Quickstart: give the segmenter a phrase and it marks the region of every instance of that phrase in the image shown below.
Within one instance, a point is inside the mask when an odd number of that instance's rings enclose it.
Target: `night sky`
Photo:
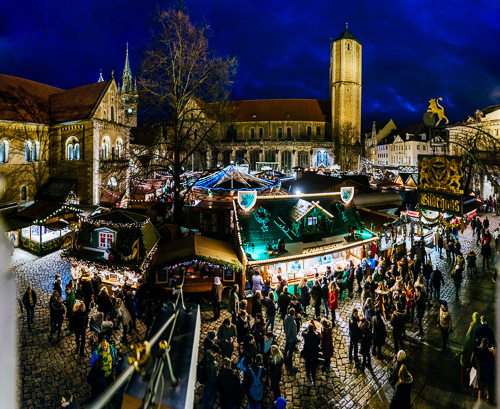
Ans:
[[[211,43],[221,55],[237,55],[240,63],[232,99],[297,98],[328,99],[329,42],[342,34],[347,20],[351,32],[363,46],[362,129],[370,128],[373,121],[387,121],[392,118],[397,125],[404,126],[420,122],[431,98],[442,97],[446,116],[454,123],[472,114],[475,110],[500,103],[500,2],[493,0],[444,1],[416,0],[353,1],[255,0],[185,0],[193,19],[199,19],[204,16],[214,29]],[[130,42],[131,68],[135,76],[139,71],[140,51],[148,37],[147,20],[158,2],[150,0],[134,1],[101,0],[4,2],[0,16],[0,72],[67,89],[97,81],[100,67],[106,79],[115,70],[115,77],[122,77],[126,42]]]

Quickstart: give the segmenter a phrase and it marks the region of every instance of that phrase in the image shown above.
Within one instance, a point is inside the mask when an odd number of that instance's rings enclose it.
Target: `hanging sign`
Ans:
[[[240,191],[242,190],[238,191],[238,203],[240,206],[244,211],[248,211],[252,209],[256,202],[257,198],[257,192],[256,190],[248,191]]]
[[[350,202],[353,198],[354,194],[354,187],[341,187],[341,199],[346,205],[350,203]]]

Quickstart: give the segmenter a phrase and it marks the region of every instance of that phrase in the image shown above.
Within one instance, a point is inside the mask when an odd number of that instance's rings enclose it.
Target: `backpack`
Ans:
[[[255,401],[261,401],[263,397],[263,385],[260,378],[261,374],[262,367],[259,367],[259,370],[257,378],[252,368],[249,368],[253,378],[253,382],[251,386],[250,387],[250,397]]]
[[[202,385],[206,382],[208,377],[207,372],[207,364],[205,356],[204,356],[197,366],[197,381]]]

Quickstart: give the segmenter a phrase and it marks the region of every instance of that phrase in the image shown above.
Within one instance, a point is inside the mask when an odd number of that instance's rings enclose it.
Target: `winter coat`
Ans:
[[[377,347],[380,346],[384,346],[386,342],[387,334],[386,328],[384,323],[382,319],[378,316],[374,316],[372,320],[373,343],[373,345]]]
[[[489,350],[488,348],[481,345],[480,347],[476,347],[473,354],[472,359],[472,366],[477,369],[478,375],[478,381],[482,383],[490,383],[494,381],[495,375],[495,358],[494,353]]]
[[[284,321],[284,329],[287,343],[288,342],[296,342],[297,340],[297,327],[295,321],[295,317],[290,315],[287,315]]]
[[[265,304],[266,312],[267,316],[271,317],[275,317],[276,313],[276,305],[274,301],[270,298],[269,297],[265,297],[263,300],[264,306]]]
[[[87,276],[83,276],[81,279],[82,286],[82,290],[84,295],[85,300],[90,300],[93,293],[93,288],[91,278]]]
[[[211,292],[212,302],[215,302],[220,303],[222,300],[223,287],[222,283],[221,283],[217,285],[214,283],[212,287]]]
[[[338,310],[338,291],[336,290],[332,292],[331,292],[329,296],[329,309],[335,311],[337,308]]]
[[[23,296],[22,302],[25,308],[28,309],[34,309],[37,302],[37,297],[35,292],[32,288],[31,291],[31,301],[32,305],[30,305],[30,298],[27,290]]]
[[[205,351],[206,369],[206,376],[207,374],[206,380],[204,386],[207,387],[215,387],[217,378],[217,369],[214,356],[212,356],[211,350],[207,350],[209,351]]]
[[[318,285],[314,285],[311,290],[311,294],[310,292],[311,298],[311,305],[313,305],[315,307],[319,307],[321,304],[321,287]]]
[[[430,264],[425,264],[423,268],[423,274],[426,280],[429,280],[432,274],[432,265]]]
[[[238,402],[241,391],[240,392],[241,386],[239,377],[233,369],[227,368],[222,368],[219,373],[216,379],[216,387],[220,392],[220,405],[222,409],[233,408]]]
[[[236,291],[232,290],[229,297],[228,308],[228,312],[231,314],[236,314],[236,316],[239,312],[239,299],[238,295]]]
[[[419,293],[415,292],[415,301],[414,301],[417,313],[423,313],[426,309],[426,294],[425,290],[421,290]]]
[[[391,385],[394,386],[398,381],[399,371],[402,365],[407,365],[406,359],[404,359],[400,361],[397,360],[397,355],[394,357],[388,380]]]
[[[438,318],[438,324],[439,324],[441,328],[447,329],[451,332],[453,328],[452,325],[452,318],[451,314],[448,310],[444,310],[440,307]]]
[[[273,382],[278,382],[280,381],[282,376],[282,372],[283,360],[280,361],[280,362],[276,364],[271,361],[270,360],[269,369],[269,377],[272,383]]]
[[[283,292],[284,287],[287,286],[287,281],[283,279],[277,284],[277,285],[275,290],[278,297],[280,297],[280,296]]]
[[[263,321],[259,321],[261,322],[255,322],[253,325],[251,330],[253,335],[255,339],[256,344],[261,345],[259,344],[263,341],[264,335],[266,331],[265,326],[265,322]]]
[[[62,303],[58,301],[54,301],[51,305],[51,318],[53,322],[60,324],[62,324],[64,320],[65,313],[65,309]]]
[[[349,318],[349,336],[351,341],[355,343],[359,341],[360,337],[359,322],[359,318],[355,317],[351,314]]]
[[[255,362],[245,371],[243,383],[247,391],[247,399],[253,401],[251,402],[255,402],[255,400],[251,397],[250,392],[250,388],[254,381],[254,378],[250,369],[251,368],[256,377],[259,375],[259,369],[261,374],[260,376],[261,382],[267,373],[266,369],[262,366],[258,366]]]
[[[118,319],[119,319],[123,326],[128,325],[128,324],[131,320],[131,318],[130,314],[122,300],[118,298],[117,301],[115,309],[116,310]]]
[[[323,328],[321,334],[320,332],[321,342],[321,347],[325,360],[330,359],[333,355],[334,352],[332,334],[332,329],[333,328],[329,327],[327,328]]]
[[[262,306],[261,299],[254,296],[253,298],[252,296],[252,311],[251,315],[254,319],[255,318],[257,314],[262,314]]]
[[[62,288],[60,284],[59,284],[57,280],[55,282],[54,280],[53,286],[53,290],[54,290],[58,291],[61,296],[62,296]]]
[[[258,274],[254,274],[252,277],[252,288],[253,292],[258,291],[262,291],[264,284],[263,278],[259,275]]]
[[[438,241],[438,248],[443,248],[444,245],[444,241],[442,236],[440,234]]]
[[[294,308],[295,312],[295,316],[296,318],[299,314],[302,315],[304,313],[302,305],[299,303],[298,302],[295,304],[292,302],[291,302],[288,307],[287,313],[289,313],[291,308]]]
[[[454,250],[456,255],[460,254],[461,252],[461,245],[459,241],[457,240],[455,244]]]
[[[105,390],[107,386],[105,374],[104,370],[97,371],[96,368],[91,368],[91,369],[87,377],[87,380],[91,387],[91,400],[95,399]]]
[[[86,311],[84,312],[79,309],[74,313],[73,320],[73,328],[75,333],[78,334],[83,334],[85,333],[88,326],[88,312]]]
[[[392,315],[390,321],[391,324],[393,328],[393,332],[399,334],[404,333],[407,317],[407,315],[406,311],[402,310],[396,310]]]
[[[93,277],[92,277],[91,281],[93,292],[95,299],[99,295],[101,288],[101,280],[100,276],[95,276]]]
[[[476,264],[476,257],[475,253],[471,251],[467,254],[467,258],[466,259],[468,268],[475,268]]]
[[[324,299],[329,299],[329,294],[328,283],[322,283],[321,286],[321,298]]]
[[[413,383],[413,379],[410,374],[410,379],[408,383],[403,383],[397,382],[395,387],[395,391],[390,404],[390,409],[410,409],[411,405],[411,391]]]
[[[291,301],[291,297],[289,293],[287,293],[283,292],[279,297],[279,301],[278,301],[282,314],[284,314],[288,309],[288,305],[289,305]]]
[[[245,339],[247,335],[250,331],[250,327],[249,323],[247,319],[244,320],[240,317],[238,317],[236,322],[237,330],[237,340],[238,344],[241,344]]]
[[[408,289],[407,287],[406,292],[406,304],[408,308],[414,308],[415,294],[415,290],[413,289]]]
[[[435,289],[439,289],[441,287],[441,283],[444,287],[444,280],[441,272],[439,271],[441,270],[434,270],[432,273],[431,277],[431,281],[432,285]]]
[[[300,291],[301,303],[305,306],[309,305],[310,303],[310,289],[306,284],[304,287],[300,287]]]
[[[487,241],[482,245],[481,250],[481,254],[484,258],[488,258],[491,257],[491,247],[488,241]]]
[[[491,346],[495,346],[495,338],[493,330],[487,325],[489,324],[480,324],[477,328],[475,332],[475,339],[479,344],[482,340],[484,338],[488,339],[490,347]]]
[[[372,335],[370,325],[368,321],[368,326],[362,329],[360,329],[361,334],[360,345],[361,343],[360,353],[363,355],[369,355],[372,343]]]
[[[103,291],[101,291],[97,297],[96,301],[98,306],[98,311],[102,312],[105,314],[107,314],[112,311],[113,306],[112,305],[111,299],[109,295]]]
[[[314,363],[317,359],[319,350],[320,341],[320,337],[314,330],[310,331],[308,330],[303,332],[304,344],[302,355],[303,355],[304,359],[313,361]]]
[[[72,310],[73,307],[75,303],[76,299],[75,295],[73,291],[70,291],[66,296],[65,304],[66,308],[68,311]]]
[[[456,268],[452,273],[452,274],[451,278],[455,281],[462,281],[463,277],[463,269],[461,268]]]

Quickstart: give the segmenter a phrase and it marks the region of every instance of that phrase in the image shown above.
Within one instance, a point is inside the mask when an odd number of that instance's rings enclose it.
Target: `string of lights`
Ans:
[[[37,219],[39,220],[34,221],[34,224],[43,224],[48,220],[52,218],[61,213],[68,211],[72,212],[79,213],[83,212],[83,210],[79,208],[74,207],[70,205],[62,205],[61,207],[48,216],[42,219]]]

